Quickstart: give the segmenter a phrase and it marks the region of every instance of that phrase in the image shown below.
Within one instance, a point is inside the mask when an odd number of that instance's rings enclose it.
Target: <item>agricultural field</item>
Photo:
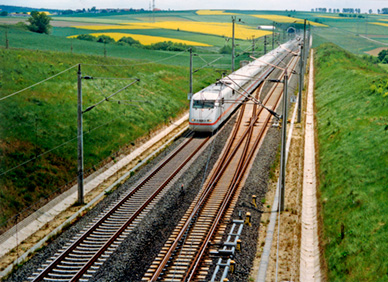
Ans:
[[[153,12],[106,14],[80,14],[76,16],[53,16],[53,23],[52,35],[62,39],[75,37],[81,34],[105,34],[112,37],[117,41],[122,36],[130,36],[146,45],[162,41],[183,42],[190,46],[199,46],[198,52],[205,53],[217,53],[220,48],[231,43],[232,30],[231,17],[236,17],[236,28],[235,32],[237,48],[237,52],[242,54],[237,60],[248,58],[243,55],[252,45],[252,39],[256,40],[256,50],[259,54],[263,49],[263,35],[271,36],[273,30],[258,30],[256,26],[275,24],[275,34],[281,33],[288,27],[302,28],[304,19],[313,27],[315,35],[319,36],[321,40],[334,43],[353,53],[360,54],[371,51],[377,48],[388,46],[388,17],[384,15],[364,14],[359,17],[342,17],[338,14],[289,11],[252,11],[230,10],[226,11],[218,10],[195,10],[191,11],[167,11]],[[1,22],[8,23],[15,23],[15,19],[2,17]],[[115,49],[111,55],[122,57],[124,52]],[[15,47],[19,47],[23,42],[16,42]],[[0,37],[4,36],[3,31]],[[68,46],[69,44],[59,44]],[[28,41],[25,45],[29,45]]]

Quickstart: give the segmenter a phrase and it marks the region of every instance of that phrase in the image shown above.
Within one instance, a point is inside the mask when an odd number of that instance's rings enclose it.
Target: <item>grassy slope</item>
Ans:
[[[82,74],[104,79],[83,80],[83,105],[84,109],[116,91],[128,84],[132,80],[113,80],[104,78],[140,78],[140,81],[115,97],[84,114],[84,125],[85,169],[90,170],[103,160],[115,154],[121,148],[127,146],[156,127],[188,108],[187,94],[188,88],[188,68],[174,66],[151,64],[136,65],[139,61],[105,58],[99,56],[75,55],[67,53],[4,49],[0,49],[1,66],[0,73],[1,78],[0,91],[2,97],[35,83],[79,63],[83,63]],[[75,178],[76,174],[77,94],[77,69],[75,68],[38,86],[0,102],[0,173],[5,171],[58,146],[59,148],[0,177],[0,225],[14,214],[42,198],[46,197],[63,185]],[[212,83],[218,74],[211,70],[204,69],[195,74],[194,90],[198,90]],[[98,66],[86,65],[129,65],[120,67]],[[118,105],[117,100],[125,101]],[[67,141],[66,146],[59,146]]]
[[[388,83],[385,72],[377,66],[371,65],[331,44],[324,44],[316,50],[316,103],[319,141],[320,183],[324,228],[325,251],[329,272],[329,281],[388,281],[388,263],[387,259],[388,247],[388,226],[387,222],[388,210],[388,147]]]

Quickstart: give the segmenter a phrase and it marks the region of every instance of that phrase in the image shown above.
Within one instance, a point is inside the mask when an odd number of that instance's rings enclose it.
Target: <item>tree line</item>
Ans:
[[[95,42],[107,44],[115,44],[119,45],[130,46],[145,49],[155,50],[174,51],[185,51],[190,47],[187,45],[182,43],[178,43],[170,41],[166,41],[162,42],[154,43],[150,45],[143,45],[140,41],[136,40],[131,37],[123,37],[116,42],[112,37],[105,35],[95,36],[88,34],[81,34],[76,37],[76,39]]]

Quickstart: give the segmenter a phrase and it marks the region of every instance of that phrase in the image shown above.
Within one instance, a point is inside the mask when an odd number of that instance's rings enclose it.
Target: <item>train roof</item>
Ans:
[[[274,63],[277,54],[283,52],[288,49],[292,41],[291,41],[284,44],[273,50],[261,57],[249,63],[249,64],[226,76],[216,83],[208,86],[202,90],[192,95],[192,99],[197,100],[216,100],[221,97],[221,92],[225,89],[231,88],[237,90],[247,81],[254,77],[258,73],[259,69],[263,68],[273,63]]]

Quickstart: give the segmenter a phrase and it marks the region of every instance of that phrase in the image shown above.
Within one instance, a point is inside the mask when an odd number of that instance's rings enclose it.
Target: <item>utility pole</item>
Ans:
[[[274,43],[275,29],[275,22],[273,22],[272,29],[272,50],[274,50]]]
[[[255,37],[253,34],[252,39],[252,56],[254,56],[255,44]]]
[[[236,16],[232,16],[232,72],[234,72],[235,66],[235,24]]]
[[[297,122],[300,123],[301,121],[301,117],[302,99],[302,92],[304,84],[303,79],[303,73],[304,75],[303,68],[303,50],[305,41],[300,45],[300,56],[299,79],[299,84],[298,103],[298,113]]]
[[[267,48],[266,50],[267,44],[267,38],[268,37],[264,36],[264,56],[267,52]]]
[[[155,14],[154,16],[155,8],[155,0],[152,0],[152,12],[153,24],[155,21]]]
[[[5,46],[7,50],[9,47],[8,32],[8,25],[6,26],[5,35]]]
[[[78,104],[77,109],[78,117],[77,121],[78,135],[77,139],[78,141],[78,171],[77,175],[78,185],[78,204],[82,205],[83,203],[84,205],[84,197],[83,176],[84,172],[83,149],[83,136],[82,113],[82,83],[81,68],[81,64],[79,64],[78,67]]]
[[[192,49],[191,47],[189,48],[190,54],[190,86],[188,99],[191,100],[193,93],[193,58]]]
[[[286,145],[287,115],[288,93],[287,94],[288,88],[288,77],[287,70],[286,68],[284,72],[284,76],[283,87],[284,85],[283,94],[283,112],[282,125],[281,148],[281,152],[280,175],[280,195],[279,199],[280,203],[280,211],[284,211],[285,193],[285,183],[286,161]]]
[[[308,48],[305,43],[306,43],[306,19],[304,19],[304,29],[303,38],[303,42],[302,42],[305,48],[304,47],[303,59],[302,57],[303,61],[303,62],[307,62],[307,60],[306,59],[308,54],[306,53],[308,49]]]

